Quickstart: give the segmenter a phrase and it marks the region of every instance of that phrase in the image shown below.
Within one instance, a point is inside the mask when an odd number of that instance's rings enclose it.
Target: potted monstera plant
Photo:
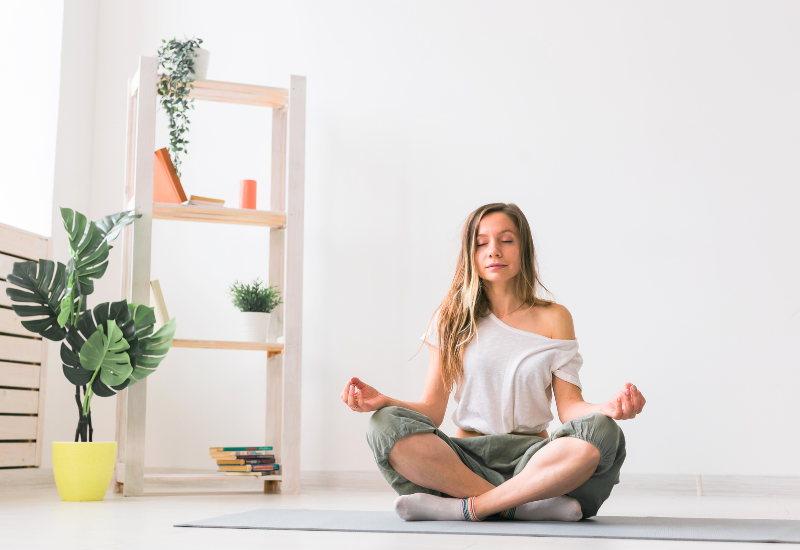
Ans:
[[[73,442],[53,442],[53,463],[55,480],[62,500],[75,501],[102,500],[112,476],[116,453],[116,442],[92,442],[91,403],[93,396],[108,397],[152,374],[167,354],[177,326],[174,318],[154,332],[155,317],[153,308],[125,301],[99,303],[89,310],[88,298],[94,291],[94,281],[102,277],[108,265],[110,243],[120,234],[121,230],[141,216],[133,210],[114,214],[90,223],[82,213],[61,207],[62,220],[69,237],[70,259],[66,265],[43,259],[14,263],[6,282],[11,284],[6,290],[13,309],[27,330],[53,341],[62,341],[60,353],[65,377],[77,387],[75,395],[79,416]]]

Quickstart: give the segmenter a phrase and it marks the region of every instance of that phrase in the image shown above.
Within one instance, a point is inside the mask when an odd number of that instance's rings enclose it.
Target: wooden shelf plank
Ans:
[[[194,88],[189,95],[195,99],[229,103],[282,108],[288,104],[289,89],[210,80],[194,80]]]
[[[207,349],[249,350],[261,351],[265,351],[273,353],[283,353],[284,348],[284,344],[278,343],[245,342],[235,341],[203,340],[180,339],[173,339],[172,347]]]
[[[239,480],[243,479],[261,481],[271,480],[282,481],[282,476],[278,474],[263,476],[229,476],[224,474],[216,473],[203,474],[199,473],[180,473],[176,474],[144,474],[145,481],[194,481]]]
[[[286,222],[286,212],[280,212],[220,207],[210,207],[194,205],[184,205],[164,203],[153,203],[153,218],[158,219],[188,221],[242,225],[252,225],[270,227],[284,227]]]

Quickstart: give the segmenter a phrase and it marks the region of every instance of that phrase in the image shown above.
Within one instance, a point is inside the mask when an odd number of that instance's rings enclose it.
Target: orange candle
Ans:
[[[240,208],[245,209],[256,209],[257,197],[257,184],[255,180],[244,179],[240,181]]]

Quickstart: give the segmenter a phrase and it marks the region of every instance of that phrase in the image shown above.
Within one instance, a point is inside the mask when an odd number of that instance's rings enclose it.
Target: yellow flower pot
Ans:
[[[112,478],[115,461],[117,442],[52,442],[54,478],[62,501],[102,501]]]

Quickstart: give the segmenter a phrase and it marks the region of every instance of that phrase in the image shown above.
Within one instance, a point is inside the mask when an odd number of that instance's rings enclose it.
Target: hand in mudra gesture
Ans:
[[[356,377],[352,377],[341,394],[342,401],[356,412],[368,412],[376,410],[385,406],[386,401],[386,397],[371,386],[361,381]]]
[[[634,385],[628,382],[625,388],[619,392],[610,400],[602,404],[600,408],[601,413],[613,419],[618,420],[632,419],[641,412],[646,402],[644,397]]]

